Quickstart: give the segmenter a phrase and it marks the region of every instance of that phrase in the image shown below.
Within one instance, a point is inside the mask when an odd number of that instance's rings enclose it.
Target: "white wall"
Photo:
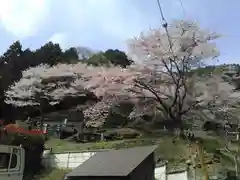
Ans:
[[[75,168],[80,165],[85,161],[87,160],[97,152],[75,152],[57,153],[52,153],[45,151],[43,155],[42,162],[42,163],[45,167],[60,168],[68,168],[72,169]]]
[[[188,180],[187,173],[187,171],[182,172],[169,174],[167,174],[167,180]]]
[[[159,180],[166,180],[166,165],[162,165],[164,166],[156,167],[155,170],[155,178]]]
[[[42,164],[46,167],[57,168],[68,168],[73,169],[80,165],[87,160],[97,152],[97,151],[79,152],[75,152],[55,153],[50,153],[49,149],[43,152]],[[155,178],[159,180],[169,180],[188,180],[187,175],[187,171],[181,172],[180,173],[166,174],[166,172],[167,166],[165,165],[158,167],[155,168]]]

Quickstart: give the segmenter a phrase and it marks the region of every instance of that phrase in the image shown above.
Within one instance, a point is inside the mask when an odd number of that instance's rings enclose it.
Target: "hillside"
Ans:
[[[168,171],[172,171],[184,169],[186,166],[186,162],[190,160],[193,155],[194,149],[196,149],[196,144],[192,142],[190,144],[188,140],[181,139],[173,141],[173,137],[169,133],[162,130],[157,130],[155,126],[155,128],[150,130],[152,133],[146,132],[141,132],[141,136],[135,139],[124,139],[104,142],[86,143],[77,143],[63,140],[51,139],[47,142],[46,146],[54,149],[52,150],[56,152],[69,151],[76,151],[100,149],[119,148],[137,146],[155,144],[159,145],[157,152],[157,156],[163,160],[167,160],[169,162],[170,168]],[[226,143],[226,139],[220,134],[208,132],[203,131],[200,125],[203,125],[205,123],[196,120],[189,122],[193,125],[198,125],[196,129],[196,126],[192,127],[192,131],[196,137],[203,139],[203,144],[205,157],[205,161],[207,164],[209,175],[213,178],[217,176],[219,180],[224,178],[227,171],[231,171],[234,170],[234,158],[233,154],[236,150],[239,145],[235,142],[230,143],[229,147],[230,153],[225,150]],[[231,105],[231,100],[234,100],[240,97],[240,91],[232,91],[236,88],[229,80],[230,78],[226,79],[224,78],[229,71],[223,70],[225,66],[219,66],[215,68],[217,69],[207,67],[205,68],[195,70],[200,71],[198,74],[198,83],[205,82],[206,80],[210,81],[209,77],[209,73],[213,73],[218,75],[222,80],[219,84],[219,90],[227,92],[229,94],[228,98]],[[222,119],[215,119],[217,118],[210,115],[204,121],[211,120],[219,123],[223,123]],[[235,107],[235,116],[240,115],[240,106],[237,104]],[[199,178],[203,176],[202,171],[199,166],[197,169],[197,175]],[[106,132],[115,130],[109,126]],[[120,129],[124,129],[126,127],[119,127]],[[197,161],[200,164],[199,158]],[[235,119],[233,123],[236,123]],[[124,130],[129,132],[130,130]]]
[[[167,160],[171,168],[169,171],[179,169],[185,168],[186,164],[192,154],[190,151],[189,143],[195,148],[196,144],[195,143],[196,138],[201,138],[203,141],[203,147],[205,148],[206,162],[210,163],[208,171],[212,174],[217,174],[231,170],[234,168],[234,162],[233,151],[236,151],[237,143],[232,142],[229,147],[232,152],[225,151],[226,140],[224,136],[223,125],[226,117],[222,114],[211,113],[212,107],[205,106],[204,113],[205,117],[200,109],[199,115],[189,116],[183,119],[185,129],[189,129],[194,135],[194,137],[190,143],[189,139],[182,135],[180,139],[175,139],[171,130],[167,131],[163,126],[166,121],[162,120],[160,116],[155,116],[154,122],[152,117],[143,115],[140,122],[137,127],[135,121],[131,120],[113,110],[110,110],[104,124],[93,123],[97,126],[98,132],[104,132],[105,137],[110,137],[106,135],[113,134],[112,138],[105,141],[90,142],[91,138],[86,138],[90,140],[85,140],[85,135],[89,137],[93,136],[95,132],[90,132],[81,131],[81,136],[84,140],[73,141],[72,138],[61,139],[54,139],[52,136],[46,143],[46,147],[58,152],[65,151],[78,151],[92,149],[90,150],[105,148],[119,148],[143,145],[158,144],[159,146],[157,154],[163,160]],[[238,116],[240,115],[238,99],[240,96],[240,91],[234,90],[236,86],[232,82],[232,74],[223,67],[219,66],[215,68],[210,68],[208,67],[194,70],[195,72],[200,71],[197,76],[193,76],[195,81],[195,92],[200,91],[199,101],[209,97],[208,93],[216,93],[220,92],[221,98],[226,98],[228,105],[234,109],[234,113],[231,109],[232,119],[228,119],[234,124],[237,124]],[[42,116],[35,117],[33,116],[31,120],[40,120],[44,117],[44,123],[53,124],[62,124],[65,119],[68,119],[68,124],[62,128],[62,132],[68,132],[71,137],[75,133],[80,131],[82,129],[78,129],[83,119],[80,113],[84,108],[80,104],[87,105],[88,100],[84,101],[73,101],[72,99],[67,101],[61,109],[55,108],[53,112],[43,113]],[[203,126],[206,121],[210,121],[215,123],[208,132],[203,131]],[[208,91],[208,84],[214,83],[217,82],[217,88],[210,91]],[[122,106],[117,106],[118,110],[129,110],[128,106],[124,105]],[[215,161],[213,157],[218,156],[218,160],[220,157],[220,163]],[[94,122],[102,122],[102,118],[94,119]],[[221,124],[221,128],[217,129],[217,124]],[[199,174],[202,170],[198,168]],[[90,122],[93,120],[91,119],[86,122]],[[85,127],[88,131],[89,127]],[[91,109],[91,104],[88,105]],[[72,130],[74,127],[76,131]]]
[[[240,91],[236,90],[236,83],[235,85],[233,79],[237,79],[236,77],[232,78],[229,70],[229,65],[220,65],[218,66],[208,66],[204,68],[199,68],[191,72],[197,74],[197,77],[195,77],[194,81],[197,82],[195,86],[195,91],[196,89],[197,93],[202,93],[202,96],[198,98],[201,99],[208,98],[208,93],[209,92],[205,91],[208,87],[207,83],[212,83],[215,81],[210,74],[214,74],[215,78],[217,78],[218,82],[218,93],[219,93],[223,96],[227,96],[227,99],[231,105],[239,96],[240,98]],[[86,99],[84,100],[78,99],[77,97],[75,101],[73,96],[71,99],[67,99],[62,101],[60,105],[59,105],[54,108],[46,107],[46,111],[43,116],[47,123],[47,121],[53,122],[52,121],[58,122],[57,121],[61,122],[66,118],[67,118],[71,121],[75,121],[76,122],[80,120],[78,116],[73,116],[74,112],[78,110],[81,106],[86,108],[88,107],[88,97],[91,101],[92,100],[91,96],[84,98]],[[124,109],[122,108],[127,106],[123,105],[120,109]],[[36,117],[36,119],[40,119],[40,117]],[[114,118],[118,118],[115,115]],[[237,73],[235,72],[231,72],[232,73]],[[119,121],[120,117],[118,117]]]
[[[194,157],[194,153],[196,149],[196,144],[192,143],[189,147],[189,141],[181,139],[173,142],[172,138],[163,132],[159,133],[155,132],[155,134],[150,136],[146,134],[136,139],[129,139],[119,140],[104,142],[90,143],[78,144],[61,140],[51,139],[47,142],[46,146],[53,149],[54,152],[82,151],[87,150],[91,150],[93,151],[97,149],[126,148],[126,147],[143,146],[157,144],[158,148],[156,152],[156,156],[162,161],[167,161],[169,166],[168,172],[176,171],[186,169],[186,162],[192,159],[190,157]],[[205,150],[204,153],[205,161],[208,165],[208,172],[211,177],[218,176],[221,180],[225,175],[228,170],[234,170],[234,161],[233,157],[231,153],[225,152],[224,147],[224,141],[219,137],[208,136],[204,138],[204,142],[203,146]],[[197,176],[201,177],[203,176],[201,168],[198,165],[197,172]],[[200,164],[200,160],[197,158],[195,163]],[[230,148],[236,148],[236,145],[232,144]],[[221,152],[217,153],[218,148]]]
[[[1,128],[6,136],[7,144],[20,145],[26,150],[25,156],[26,161],[24,171],[24,176],[35,177],[35,173],[40,171],[42,154],[45,147],[50,148],[55,152],[88,150],[129,147],[156,144],[158,146],[156,154],[160,161],[167,161],[169,165],[169,171],[185,168],[188,164],[196,174],[195,180],[203,179],[204,173],[208,172],[212,179],[223,179],[227,171],[234,170],[237,177],[240,173],[238,158],[240,151],[239,134],[240,118],[240,64],[225,64],[214,66],[203,66],[221,54],[216,42],[222,35],[202,28],[197,22],[179,19],[171,22],[164,22],[160,28],[150,29],[125,41],[127,46],[126,52],[115,49],[105,49],[101,42],[89,46],[97,46],[104,51],[95,51],[85,46],[61,48],[60,44],[48,42],[36,50],[25,49],[19,41],[14,42],[0,57],[0,114],[4,122]],[[106,33],[104,42],[109,43],[109,37]],[[93,40],[101,40],[94,36]],[[104,47],[110,47],[106,43]],[[35,165],[37,171],[33,170]]]

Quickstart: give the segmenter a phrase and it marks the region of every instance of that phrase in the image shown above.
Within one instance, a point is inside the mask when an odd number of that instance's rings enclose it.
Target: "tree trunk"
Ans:
[[[39,108],[40,114],[40,130],[42,130],[44,120],[42,108],[41,104]]]
[[[78,131],[77,134],[77,139],[78,141],[81,140],[82,136],[84,132],[85,125],[85,121],[83,121],[79,123],[77,130]]]
[[[183,134],[184,136],[184,130],[181,117],[177,117],[174,121],[173,123],[174,123],[175,130],[176,134],[175,134],[178,140]]]

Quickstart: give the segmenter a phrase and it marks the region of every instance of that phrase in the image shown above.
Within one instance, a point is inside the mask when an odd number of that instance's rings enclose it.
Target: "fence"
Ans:
[[[76,152],[54,153],[50,153],[52,152],[49,150],[45,150],[42,159],[42,163],[45,167],[50,168],[66,168],[73,169],[85,162],[87,160],[97,152],[97,151]],[[187,180],[187,171],[186,171],[175,173],[168,174],[166,168],[167,170],[167,166],[166,164],[162,166],[160,166],[155,168],[155,179],[162,180],[167,180],[165,179],[172,180]],[[100,150],[98,151],[102,151],[104,150]]]
[[[188,178],[187,171],[183,171],[181,172],[176,172],[167,174],[167,180],[188,180]]]
[[[49,151],[45,151],[42,158],[42,165],[43,163],[44,167],[59,168],[68,168],[72,169],[75,168],[80,165],[85,161],[95,154],[97,152],[74,152],[56,153],[52,153]]]
[[[188,180],[188,174],[187,170],[183,171],[174,172],[170,173],[167,173],[167,164],[160,166],[155,168],[155,179],[160,180],[167,180],[165,179],[170,180]]]

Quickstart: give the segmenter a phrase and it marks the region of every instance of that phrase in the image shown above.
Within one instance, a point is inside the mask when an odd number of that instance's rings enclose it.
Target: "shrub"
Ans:
[[[139,135],[140,137],[140,133],[137,131],[133,129],[129,128],[124,128],[120,129],[117,129],[107,132],[105,135],[109,140],[111,136],[111,139],[133,139],[138,137]]]
[[[205,131],[212,131],[216,132],[220,130],[220,129],[224,129],[223,128],[222,124],[217,122],[211,121],[206,121],[203,126],[202,129]]]
[[[40,132],[34,133],[25,133],[28,132],[20,128],[22,130],[18,131],[18,130],[14,132],[14,128],[9,128],[8,127],[4,144],[10,145],[19,146],[21,145],[25,150],[25,162],[24,177],[29,177],[29,179],[32,179],[32,176],[36,173],[40,171],[42,167],[41,164],[41,160],[44,149],[45,139],[44,135],[39,133]],[[14,125],[10,126],[13,127]],[[18,129],[17,127],[15,130]],[[12,130],[8,131],[10,129]]]
[[[106,119],[105,127],[110,128],[123,127],[129,124],[131,121],[128,117],[130,113],[131,113],[133,109],[133,105],[132,104],[128,102],[123,102],[125,103],[121,103],[112,107],[111,108],[109,112],[108,117]]]
[[[5,128],[7,132],[16,133],[24,134],[33,135],[42,135],[45,133],[41,130],[34,129],[30,130],[27,130],[14,124],[10,124],[6,126],[5,127]]]
[[[65,175],[70,172],[71,172],[71,169],[49,169],[44,171],[43,171],[40,176],[40,177],[36,179],[40,180],[64,180]]]
[[[103,141],[101,141],[96,143],[90,148],[93,149],[109,149],[114,148],[114,145],[111,143]]]

